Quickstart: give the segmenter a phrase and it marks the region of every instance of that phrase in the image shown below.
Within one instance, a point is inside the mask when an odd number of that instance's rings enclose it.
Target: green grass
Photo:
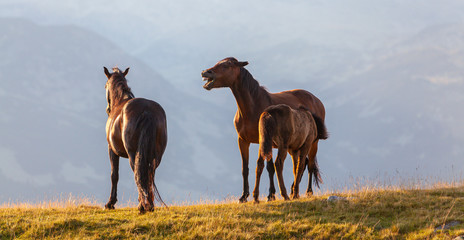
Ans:
[[[363,190],[336,194],[349,199],[332,202],[327,201],[328,194],[294,201],[276,201],[271,203],[261,202],[260,204],[246,203],[201,204],[192,206],[170,206],[169,209],[159,207],[153,212],[141,215],[136,208],[127,207],[109,211],[95,205],[86,203],[57,203],[33,205],[21,204],[11,204],[0,207],[0,239],[20,238],[25,239],[188,239],[368,239],[452,239],[458,236],[464,236],[464,185],[450,187],[436,187],[429,189],[417,189],[413,190],[397,189]],[[446,230],[435,231],[435,228],[451,221],[459,221],[458,225]]]

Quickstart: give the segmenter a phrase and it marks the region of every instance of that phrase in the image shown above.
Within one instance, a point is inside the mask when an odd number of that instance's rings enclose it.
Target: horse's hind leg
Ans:
[[[109,200],[105,206],[105,209],[114,209],[114,206],[117,201],[117,187],[119,175],[119,156],[118,156],[113,152],[109,146],[109,155],[111,166],[111,181],[112,185],[111,190],[111,194]]]
[[[293,168],[293,173],[294,177],[296,175],[296,171],[298,163],[297,158],[298,160],[298,151],[290,150],[289,151],[289,152],[292,158]],[[291,187],[291,191],[290,196],[293,196],[294,192],[294,187],[295,181],[293,181]]]
[[[312,145],[307,158],[307,166],[309,179],[308,180],[308,185],[307,189],[306,194],[308,197],[313,195],[312,183],[313,177],[316,183],[320,182],[319,181],[318,177],[318,169],[316,164],[317,158],[316,156],[318,148],[318,143],[317,141],[312,144]]]
[[[257,161],[256,174],[256,178],[255,185],[253,193],[254,202],[257,203],[259,203],[259,189],[260,179],[262,172],[264,168],[264,159],[261,157],[259,157]]]
[[[312,196],[313,192],[312,187],[312,179],[313,175],[311,171],[311,164],[309,160],[309,157],[306,157],[307,166],[308,174],[308,184],[306,192],[307,197]]]
[[[276,189],[275,188],[274,181],[275,167],[272,158],[266,163],[266,168],[268,172],[269,176],[269,180],[270,184],[269,190],[268,201],[272,201],[276,199],[275,196]]]
[[[284,183],[283,174],[283,167],[287,152],[287,150],[284,146],[283,148],[279,148],[277,157],[274,164],[279,186],[281,196],[286,200],[289,200],[289,197],[288,197],[286,188]]]
[[[298,162],[297,169],[295,177],[293,189],[293,193],[292,198],[295,199],[299,198],[299,184],[300,184],[304,169],[305,165],[305,159],[307,154],[301,154],[301,152],[299,157],[298,155]]]
[[[149,192],[148,200],[149,204],[151,207],[151,208],[147,210],[152,211],[154,210],[154,197],[155,199],[154,192],[154,178],[155,172],[153,168],[152,168],[147,171],[149,171],[148,176],[149,174],[148,187],[148,194]]]
[[[308,176],[309,182],[307,191],[311,190],[311,194],[312,193],[312,189],[311,185],[312,179],[311,181],[312,177],[312,174],[310,170],[309,159],[307,156],[305,159],[305,164],[303,165],[308,167]],[[291,195],[293,195],[293,193],[294,181],[291,186]],[[294,169],[298,168],[297,167],[295,161],[294,164]]]
[[[306,162],[306,158],[310,149],[309,149],[311,145],[309,144],[304,144],[300,149],[299,151],[295,151],[295,152],[292,156],[292,158],[294,162],[294,181],[292,198],[295,199],[299,198],[299,186],[304,170]],[[295,162],[297,163],[296,166],[296,170],[295,167]]]

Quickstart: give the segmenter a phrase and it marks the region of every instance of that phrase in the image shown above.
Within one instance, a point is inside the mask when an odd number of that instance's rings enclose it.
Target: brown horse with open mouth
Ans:
[[[238,134],[238,143],[242,159],[243,193],[240,198],[240,202],[246,202],[249,195],[249,185],[248,181],[249,167],[249,149],[250,143],[259,143],[259,138],[258,123],[260,116],[264,109],[272,105],[281,104],[286,104],[295,109],[302,107],[309,109],[312,113],[320,118],[324,123],[325,115],[325,108],[321,101],[311,93],[305,90],[298,89],[276,93],[270,93],[255,80],[248,70],[244,68],[249,62],[240,62],[234,58],[230,57],[222,60],[217,63],[212,67],[202,72],[203,81],[207,81],[203,87],[207,90],[218,88],[226,87],[230,88],[236,100],[238,108],[234,120],[236,130]],[[318,141],[316,140],[313,144],[307,160],[309,175],[309,180],[307,194],[312,194],[312,174],[317,185],[320,179],[316,156]],[[269,174],[270,186],[268,200],[275,200],[275,188],[273,179],[275,168],[271,158],[267,163],[267,170]],[[264,160],[260,158],[257,163],[262,166]]]
[[[113,73],[109,73],[108,69],[104,66],[104,71],[108,79],[105,86],[108,105],[107,108],[108,117],[106,128],[109,156],[111,164],[111,180],[112,184],[111,193],[108,203],[105,206],[106,209],[114,209],[114,206],[117,201],[117,187],[119,171],[119,157],[129,158],[130,165],[135,175],[135,180],[138,190],[139,209],[140,213],[147,211],[153,211],[154,207],[154,197],[164,205],[154,182],[156,169],[160,163],[167,144],[167,131],[166,114],[162,107],[154,101],[142,98],[135,98],[127,84],[126,76],[129,70],[129,67],[123,72],[117,68],[113,68]]]

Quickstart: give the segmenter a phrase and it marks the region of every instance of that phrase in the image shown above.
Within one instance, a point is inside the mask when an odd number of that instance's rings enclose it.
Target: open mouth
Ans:
[[[211,90],[213,87],[213,85],[216,80],[216,77],[215,79],[214,74],[209,73],[211,72],[206,72],[206,71],[202,73],[202,77],[203,81],[207,81],[206,82],[203,87],[204,88],[207,90]]]
[[[207,89],[205,90],[211,90],[212,88],[213,83],[214,85],[215,79],[211,78],[205,78],[204,76],[203,81],[207,81],[206,82],[203,86],[203,88]]]

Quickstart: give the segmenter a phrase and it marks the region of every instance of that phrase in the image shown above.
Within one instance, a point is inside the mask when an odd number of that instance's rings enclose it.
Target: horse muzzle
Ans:
[[[206,82],[203,87],[203,88],[207,90],[211,90],[213,87],[214,82],[216,81],[215,74],[210,70],[207,70],[203,71],[201,75],[202,75],[203,81],[207,81]]]

